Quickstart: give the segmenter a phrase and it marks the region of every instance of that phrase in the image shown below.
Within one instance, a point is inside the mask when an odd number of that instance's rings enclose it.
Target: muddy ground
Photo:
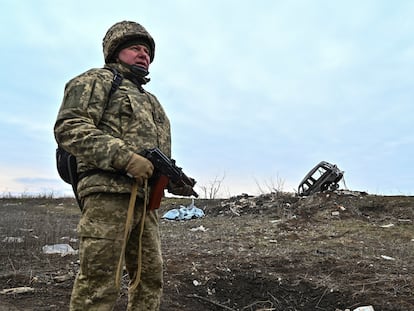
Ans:
[[[164,275],[165,283],[161,311],[227,310],[240,311],[263,310],[352,310],[360,306],[372,305],[375,311],[414,310],[414,196],[376,196],[361,192],[337,191],[316,194],[302,199],[288,193],[274,193],[254,197],[243,195],[224,200],[195,200],[195,205],[204,210],[206,217],[184,221],[160,220],[165,266]],[[73,199],[21,199],[0,199],[0,310],[67,310],[71,289],[78,266],[77,255],[49,255],[42,252],[43,245],[66,243],[77,249],[78,243],[75,229],[79,218],[79,211]],[[170,199],[164,201],[160,216],[170,209],[190,204],[190,200]],[[125,310],[127,280],[125,276],[121,296],[114,310]],[[25,286],[22,293],[7,290]]]

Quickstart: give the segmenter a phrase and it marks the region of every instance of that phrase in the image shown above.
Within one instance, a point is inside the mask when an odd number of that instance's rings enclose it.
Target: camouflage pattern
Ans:
[[[78,185],[78,192],[80,197],[84,197],[92,193],[102,192],[123,193],[130,193],[132,181],[124,172],[126,166],[133,152],[140,153],[145,149],[157,147],[168,156],[171,156],[170,123],[161,105],[155,96],[146,91],[139,88],[129,80],[124,78],[121,85],[108,101],[108,95],[111,87],[113,75],[111,71],[104,69],[93,69],[73,79],[66,85],[64,97],[54,128],[56,141],[65,149],[76,156],[78,161],[78,172],[80,173],[94,169],[101,169],[115,174],[95,174],[81,179]],[[120,64],[110,64],[122,73],[127,74],[128,69]]]
[[[103,50],[105,61],[105,63],[110,63],[115,61],[115,54],[118,48],[127,41],[142,40],[147,44],[150,49],[150,61],[152,62],[154,58],[155,48],[155,43],[152,37],[143,26],[135,22],[129,21],[123,21],[113,25],[107,32],[103,39],[102,46],[103,44]]]
[[[122,247],[126,217],[133,180],[125,174],[125,168],[133,153],[139,153],[145,149],[159,147],[167,156],[171,156],[170,122],[156,97],[125,77],[115,93],[109,98],[113,75],[112,71],[105,69],[92,69],[67,82],[64,97],[54,128],[56,141],[64,148],[78,158],[78,173],[98,169],[105,171],[82,178],[78,185],[78,192],[84,206],[78,228],[80,239],[80,270],[76,278],[71,299],[70,310],[112,310],[119,293],[115,283],[116,273]],[[141,282],[136,290],[130,290],[128,310],[158,310],[162,288],[162,262],[157,213],[152,211],[147,213],[142,241],[142,269]],[[133,230],[127,242],[125,260],[128,273],[133,279],[138,265],[138,231],[143,209],[143,190],[140,189],[139,198],[136,203]],[[125,76],[131,75],[129,69],[121,64],[109,64]]]
[[[117,267],[122,246],[122,242],[126,219],[126,211],[129,201],[129,195],[121,194],[117,195],[100,193],[87,196],[84,201],[84,208],[82,217],[78,227],[79,234],[81,238],[80,247],[80,269],[73,288],[70,306],[70,311],[103,310],[112,310],[119,294],[115,281]],[[128,294],[128,311],[135,311],[158,310],[162,291],[162,260],[158,221],[158,215],[156,211],[150,211],[145,218],[145,228],[142,238],[142,264],[141,281],[136,290],[130,290]],[[138,266],[139,229],[141,225],[143,206],[143,200],[137,200],[131,234],[127,244],[125,255],[125,265],[131,280],[135,278]]]

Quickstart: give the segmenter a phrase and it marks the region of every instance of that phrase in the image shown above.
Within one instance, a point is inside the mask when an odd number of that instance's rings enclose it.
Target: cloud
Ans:
[[[198,178],[206,182],[225,172],[228,182],[240,189],[256,189],[255,179],[264,180],[277,173],[285,179],[287,184],[295,185],[311,167],[321,160],[330,160],[343,165],[357,185],[376,190],[377,182],[386,185],[389,177],[375,175],[378,166],[387,166],[389,171],[399,171],[402,188],[409,189],[406,176],[413,175],[410,167],[399,168],[399,162],[407,164],[407,155],[412,155],[411,126],[414,120],[411,111],[413,94],[411,78],[414,59],[414,44],[412,38],[414,3],[402,0],[397,4],[384,1],[313,2],[298,0],[286,2],[268,1],[252,4],[248,2],[211,0],[207,2],[172,1],[161,4],[157,2],[122,1],[122,5],[114,6],[111,2],[79,1],[60,2],[41,0],[27,3],[5,1],[1,15],[5,26],[0,31],[1,40],[9,47],[0,51],[4,80],[1,87],[2,114],[0,120],[2,150],[7,149],[0,157],[2,170],[30,162],[35,168],[6,170],[9,176],[3,187],[33,187],[37,184],[51,185],[49,178],[54,179],[54,142],[52,129],[63,94],[64,85],[72,77],[90,68],[103,66],[101,40],[108,27],[121,19],[138,20],[149,30],[156,40],[156,56],[151,68],[151,82],[146,87],[157,96],[169,115],[172,124],[174,158]],[[364,175],[377,177],[374,182]]]
[[[57,174],[51,173],[49,170],[45,172],[41,169],[30,165],[30,163],[26,163],[21,166],[8,166],[0,165],[0,170],[2,173],[0,176],[0,193],[7,194],[11,194],[15,195],[19,193],[34,194],[42,194],[49,195],[53,194],[57,196],[67,196],[72,194],[71,186],[66,184],[60,180]]]

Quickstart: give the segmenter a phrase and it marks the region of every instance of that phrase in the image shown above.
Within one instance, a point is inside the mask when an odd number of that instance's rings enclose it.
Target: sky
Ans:
[[[218,196],[225,197],[245,193],[256,195],[273,190],[295,192],[301,180],[311,168],[322,160],[335,164],[345,173],[342,188],[382,195],[414,195],[413,164],[414,153],[413,114],[414,82],[414,2],[409,0],[313,0],[223,0],[119,1],[3,0],[0,5],[1,74],[0,93],[0,196],[30,194],[61,196],[71,194],[71,187],[60,180],[55,167],[55,144],[53,128],[66,82],[87,69],[103,67],[102,39],[109,27],[118,21],[131,20],[141,23],[151,34],[156,42],[155,58],[150,68],[151,81],[145,88],[157,96],[169,117],[172,128],[172,145],[173,157],[186,174],[197,180],[196,191],[203,197],[218,187]]]

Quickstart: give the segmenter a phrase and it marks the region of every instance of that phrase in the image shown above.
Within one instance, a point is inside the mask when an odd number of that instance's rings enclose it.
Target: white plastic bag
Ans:
[[[53,245],[46,245],[42,247],[42,250],[44,254],[61,254],[62,257],[68,255],[78,254],[78,251],[73,249],[69,244],[55,244]]]

